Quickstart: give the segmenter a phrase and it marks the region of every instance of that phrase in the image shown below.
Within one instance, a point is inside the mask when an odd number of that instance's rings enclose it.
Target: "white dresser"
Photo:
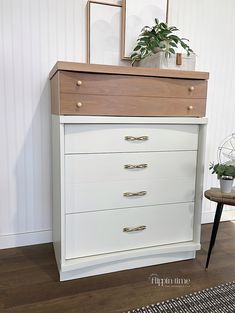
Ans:
[[[192,109],[186,109],[188,115],[180,117],[170,116],[163,116],[158,107],[146,116],[140,116],[136,107],[136,117],[128,113],[129,107],[125,87],[120,95],[112,94],[112,88],[92,90],[80,77],[86,73],[96,76],[94,80],[100,84],[97,73],[106,70],[105,75],[120,76],[120,67],[95,66],[92,73],[92,66],[62,62],[57,64],[51,73],[52,89],[53,194],[53,238],[56,258],[61,280],[65,280],[121,270],[194,258],[196,250],[200,249],[200,232],[203,167],[203,151],[207,118],[190,116]],[[173,84],[180,80],[187,84],[189,79],[174,77],[175,71],[160,70],[157,74],[148,69],[144,74],[136,69],[121,68],[130,81],[137,77],[145,78],[146,73],[152,78],[160,76],[163,81],[173,77]],[[124,109],[112,104],[112,113],[99,115],[99,95],[102,91],[101,97],[118,97],[126,103],[126,115]],[[88,97],[98,98],[96,106],[87,100],[87,106],[91,105],[90,114],[84,115],[80,111],[85,105]],[[206,73],[194,73],[200,77],[195,79],[195,87],[206,83]],[[69,74],[71,78],[75,75],[74,82],[63,80],[63,75]],[[197,96],[195,103],[199,103],[201,99],[205,100],[206,92]],[[176,97],[171,96],[166,105],[171,106]],[[191,75],[190,88],[196,88],[192,85],[193,73],[186,73],[180,75]],[[193,105],[194,97],[189,93],[189,106]],[[76,93],[69,84],[79,86]],[[100,106],[107,101],[100,99]],[[66,110],[74,110],[78,110],[67,114]],[[180,104],[182,94],[177,100]],[[84,94],[81,87],[84,83]],[[64,92],[66,88],[72,90]],[[88,82],[92,81],[91,75]],[[161,77],[165,74],[166,78]]]

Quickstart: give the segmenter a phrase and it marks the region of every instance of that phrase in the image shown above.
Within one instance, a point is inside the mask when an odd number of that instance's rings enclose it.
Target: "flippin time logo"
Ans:
[[[157,274],[151,274],[149,277],[149,279],[152,285],[159,287],[189,287],[191,284],[191,280],[190,278],[180,277],[164,277]]]

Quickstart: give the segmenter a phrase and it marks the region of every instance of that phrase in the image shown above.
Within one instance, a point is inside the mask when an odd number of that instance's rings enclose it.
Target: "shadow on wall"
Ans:
[[[52,207],[51,166],[51,120],[50,97],[50,82],[48,78],[43,87],[34,113],[28,112],[33,115],[32,121],[25,137],[24,143],[19,154],[15,167],[16,187],[16,198],[15,202],[16,206],[15,216],[10,219],[15,233],[21,234],[14,244],[16,245],[32,244],[36,242],[46,242],[51,241]]]

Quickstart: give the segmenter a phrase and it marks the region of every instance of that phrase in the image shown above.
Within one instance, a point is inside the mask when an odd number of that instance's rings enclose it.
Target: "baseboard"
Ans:
[[[52,241],[52,231],[50,230],[45,230],[47,231],[27,232],[28,233],[13,234],[0,236],[0,249],[10,248],[24,246],[38,244],[47,243]]]
[[[235,210],[224,210],[221,217],[221,221],[228,221],[235,220]],[[203,212],[202,215],[202,224],[211,223],[213,223],[215,214],[215,212]]]
[[[151,255],[135,258],[130,258],[126,260],[118,260],[110,262],[97,264],[90,266],[79,268],[75,270],[62,272],[60,270],[60,281],[64,281],[74,279],[86,277],[103,274],[113,272],[132,269],[137,268],[154,265],[175,262],[184,260],[195,259],[196,251],[186,251],[184,252],[180,252],[170,253]]]

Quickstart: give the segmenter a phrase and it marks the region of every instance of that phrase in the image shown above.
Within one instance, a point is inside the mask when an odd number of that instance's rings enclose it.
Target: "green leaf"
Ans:
[[[210,163],[209,170],[212,170],[212,174],[216,173],[218,178],[221,178],[223,176],[230,176],[234,178],[235,176],[235,167],[232,165],[222,164],[216,163],[218,164]]]
[[[174,26],[168,26],[168,24],[163,22],[159,22],[159,20],[155,17],[155,23],[152,27],[148,26],[144,26],[139,36],[138,37],[136,45],[133,52],[131,56],[133,63],[135,60],[139,60],[155,53],[156,53],[156,48],[158,48],[165,53],[166,57],[168,57],[172,54],[175,54],[175,48],[177,48],[179,43],[186,51],[188,55],[194,51],[183,41],[189,41],[183,37],[182,39],[175,35],[174,34],[175,31],[178,31],[178,28]]]
[[[177,45],[179,41],[179,40],[175,38],[173,38],[167,37],[169,38],[175,42]]]
[[[169,48],[169,51],[173,54],[175,54],[175,50],[173,48]]]
[[[136,52],[135,52],[131,54],[131,57],[133,57],[139,54]]]
[[[144,26],[141,30],[141,32],[152,29],[148,26]]]
[[[181,41],[180,43],[183,48],[185,49],[187,46],[184,42]]]
[[[172,32],[173,31],[179,31],[179,29],[174,26],[170,27],[169,26],[169,30]]]
[[[166,29],[167,30],[164,30],[160,33],[165,36],[166,36],[170,34],[171,32],[170,31]]]
[[[159,21],[156,17],[155,20],[156,25],[160,24],[159,23]]]
[[[146,45],[148,41],[146,40],[142,40],[137,43],[141,46],[145,46]]]
[[[164,23],[160,23],[159,26],[162,30],[166,29],[167,27],[168,26]]]
[[[168,36],[172,39],[175,39],[179,41],[180,39],[178,36],[174,35],[173,35]]]
[[[170,42],[169,44],[172,46],[177,48],[177,44],[176,46],[175,42]]]
[[[137,45],[134,49],[133,51],[137,51],[142,47],[138,45]]]

